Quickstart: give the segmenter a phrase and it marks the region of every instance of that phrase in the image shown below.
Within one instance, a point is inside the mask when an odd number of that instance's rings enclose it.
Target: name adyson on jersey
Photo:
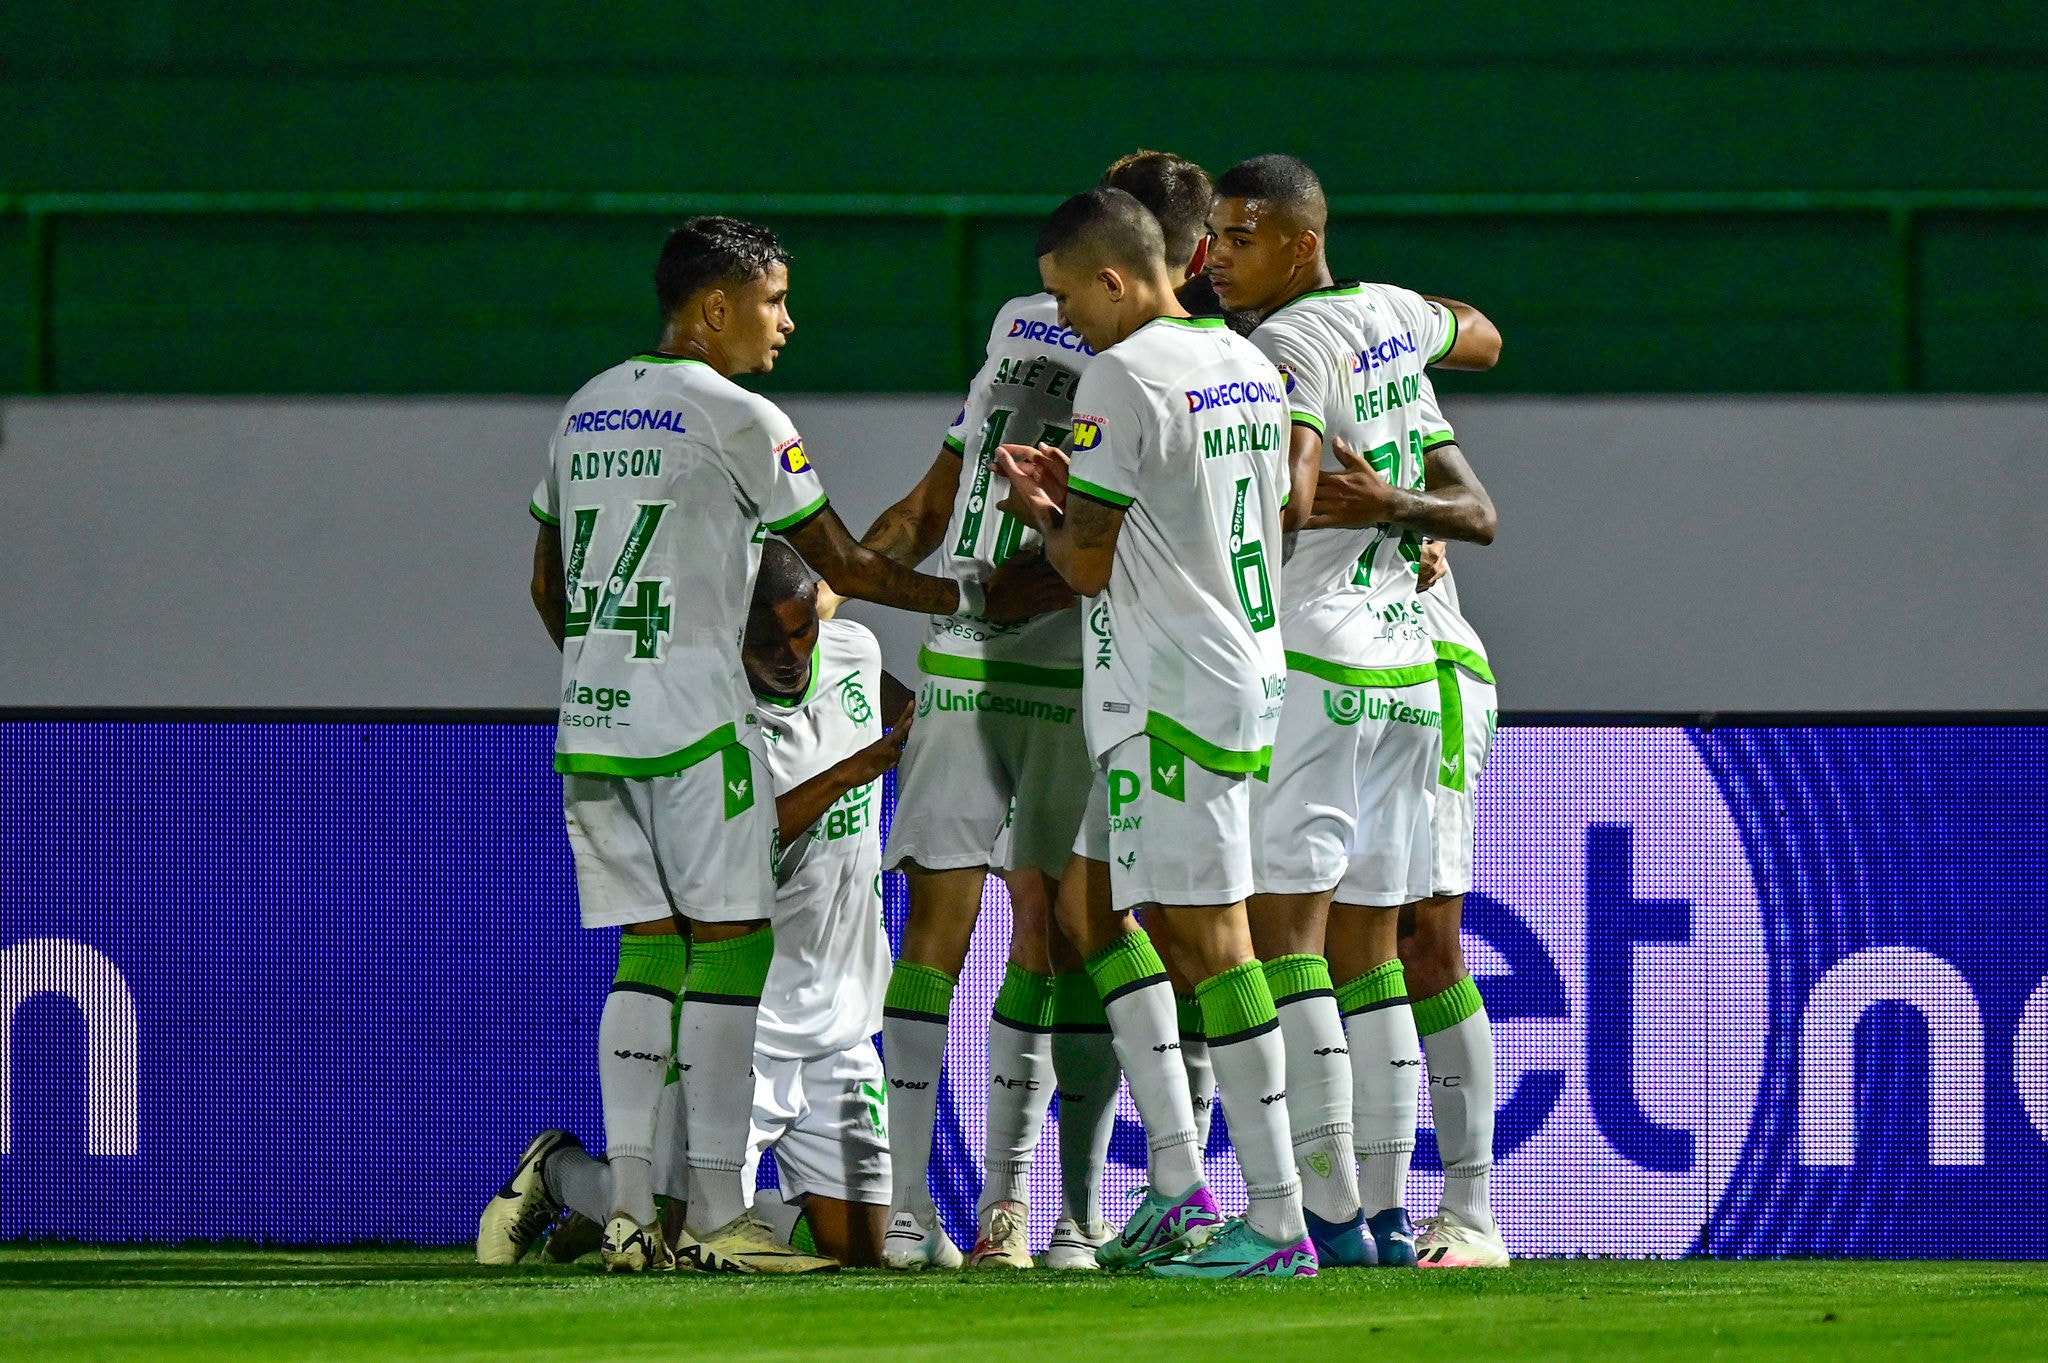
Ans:
[[[942,569],[960,585],[962,608],[955,616],[932,616],[919,664],[928,675],[1073,687],[1079,685],[1080,631],[1078,606],[1015,624],[996,624],[985,619],[985,585],[998,566],[1021,550],[1037,543],[1037,536],[1021,522],[995,508],[1008,494],[1007,482],[996,469],[996,450],[1003,443],[1068,447],[1072,437],[1074,396],[1093,352],[1078,334],[1059,324],[1055,300],[1043,293],[1010,300],[991,327],[986,359],[945,442],[964,459],[959,488],[941,552]]]
[[[760,554],[758,532],[791,530],[822,510],[827,500],[796,431],[778,407],[697,361],[645,354],[599,373],[569,401],[549,447],[547,473],[533,495],[532,514],[560,533],[565,592],[562,703],[555,760],[559,771],[630,777],[671,775],[733,744],[754,716],[739,651]],[[636,432],[630,443],[612,433]]]

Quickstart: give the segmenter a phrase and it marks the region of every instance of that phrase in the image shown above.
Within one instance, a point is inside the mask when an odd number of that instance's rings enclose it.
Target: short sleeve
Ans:
[[[1457,320],[1451,309],[1404,288],[1385,286],[1385,295],[1395,312],[1413,333],[1417,351],[1424,356],[1427,364],[1435,364],[1450,352],[1457,340]]]
[[[559,527],[560,521],[559,495],[554,474],[553,446],[551,441],[546,455],[547,467],[542,479],[537,483],[531,496],[529,510],[537,521],[550,526]]]
[[[1421,401],[1417,409],[1422,448],[1424,453],[1443,445],[1456,443],[1457,438],[1454,430],[1443,414],[1432,384],[1424,375],[1421,384]]]
[[[985,422],[992,403],[996,362],[991,358],[985,362],[972,381],[962,407],[949,428],[943,445],[964,457],[966,452],[966,442]]]
[[[750,503],[754,514],[774,533],[785,533],[804,524],[825,508],[828,499],[799,433],[781,410],[764,399],[752,405],[752,422],[726,435],[721,448],[736,486]]]
[[[1069,479],[1070,490],[1112,507],[1125,508],[1135,503],[1139,493],[1138,475],[1145,424],[1142,419],[1143,399],[1135,381],[1113,356],[1103,356],[1094,361],[1083,375],[1075,399]]]
[[[1250,338],[1278,371],[1291,422],[1307,426],[1321,434],[1326,432],[1330,382],[1328,363],[1307,337],[1284,323],[1278,326],[1265,326],[1255,330]]]

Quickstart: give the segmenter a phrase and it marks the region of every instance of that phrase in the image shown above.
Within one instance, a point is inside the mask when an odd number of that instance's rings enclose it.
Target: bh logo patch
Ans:
[[[793,474],[799,474],[811,469],[811,464],[807,457],[801,437],[797,437],[778,447],[777,452],[781,465],[786,472]]]
[[[1277,364],[1276,367],[1283,379],[1285,393],[1290,397],[1295,393],[1297,384],[1295,372],[1290,366],[1283,364]]]
[[[1095,448],[1100,442],[1102,431],[1102,418],[1077,414],[1074,419],[1072,449],[1077,452]]]

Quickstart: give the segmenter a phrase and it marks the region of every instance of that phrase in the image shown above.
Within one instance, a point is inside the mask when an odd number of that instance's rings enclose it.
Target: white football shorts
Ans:
[[[1431,814],[1441,749],[1439,692],[1433,664],[1360,675],[1377,679],[1354,686],[1292,668],[1268,779],[1253,786],[1254,876],[1258,893],[1303,894],[1335,889],[1334,902],[1372,907],[1394,907],[1427,898],[1432,890]]]
[[[728,923],[770,918],[774,897],[772,838],[776,825],[773,791],[767,786],[758,728],[750,724],[741,730],[743,740],[673,775],[643,778],[564,774],[563,785],[566,828],[574,859],[583,926],[593,928],[663,920],[674,914],[703,922]]]
[[[885,869],[898,869],[906,862],[934,871],[984,866],[1002,869],[1033,867],[1057,877],[1063,869],[1088,799],[1090,772],[1077,690],[922,674],[916,720],[899,769],[898,802],[883,861]],[[1007,853],[998,857],[998,839],[1008,823]]]
[[[742,1187],[753,1189],[760,1160],[772,1149],[777,1165],[781,1195],[786,1202],[806,1193],[850,1202],[889,1205],[893,1191],[887,1121],[886,1088],[883,1067],[872,1041],[865,1040],[848,1050],[805,1061],[755,1055],[755,1093],[749,1149],[742,1175]]]
[[[1457,663],[1438,661],[1440,705],[1444,718],[1442,754],[1433,824],[1434,862],[1432,894],[1442,897],[1465,895],[1471,891],[1474,859],[1476,786],[1486,764],[1497,724],[1497,692],[1494,684]]]
[[[1121,912],[1152,903],[1170,906],[1223,906],[1245,899],[1253,890],[1250,814],[1252,775],[1211,772],[1162,740],[1141,734],[1117,743],[1099,760],[1086,813],[1072,850],[1083,858],[1109,862],[1114,907]]]

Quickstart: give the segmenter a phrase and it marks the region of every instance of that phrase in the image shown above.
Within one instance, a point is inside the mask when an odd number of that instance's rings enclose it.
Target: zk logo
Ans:
[[[802,438],[798,437],[777,447],[776,453],[784,470],[793,475],[807,471],[811,466],[804,449]]]
[[[1325,688],[1323,695],[1326,713],[1331,720],[1340,725],[1350,726],[1358,723],[1364,712],[1364,696],[1361,690],[1349,689],[1333,691]]]

